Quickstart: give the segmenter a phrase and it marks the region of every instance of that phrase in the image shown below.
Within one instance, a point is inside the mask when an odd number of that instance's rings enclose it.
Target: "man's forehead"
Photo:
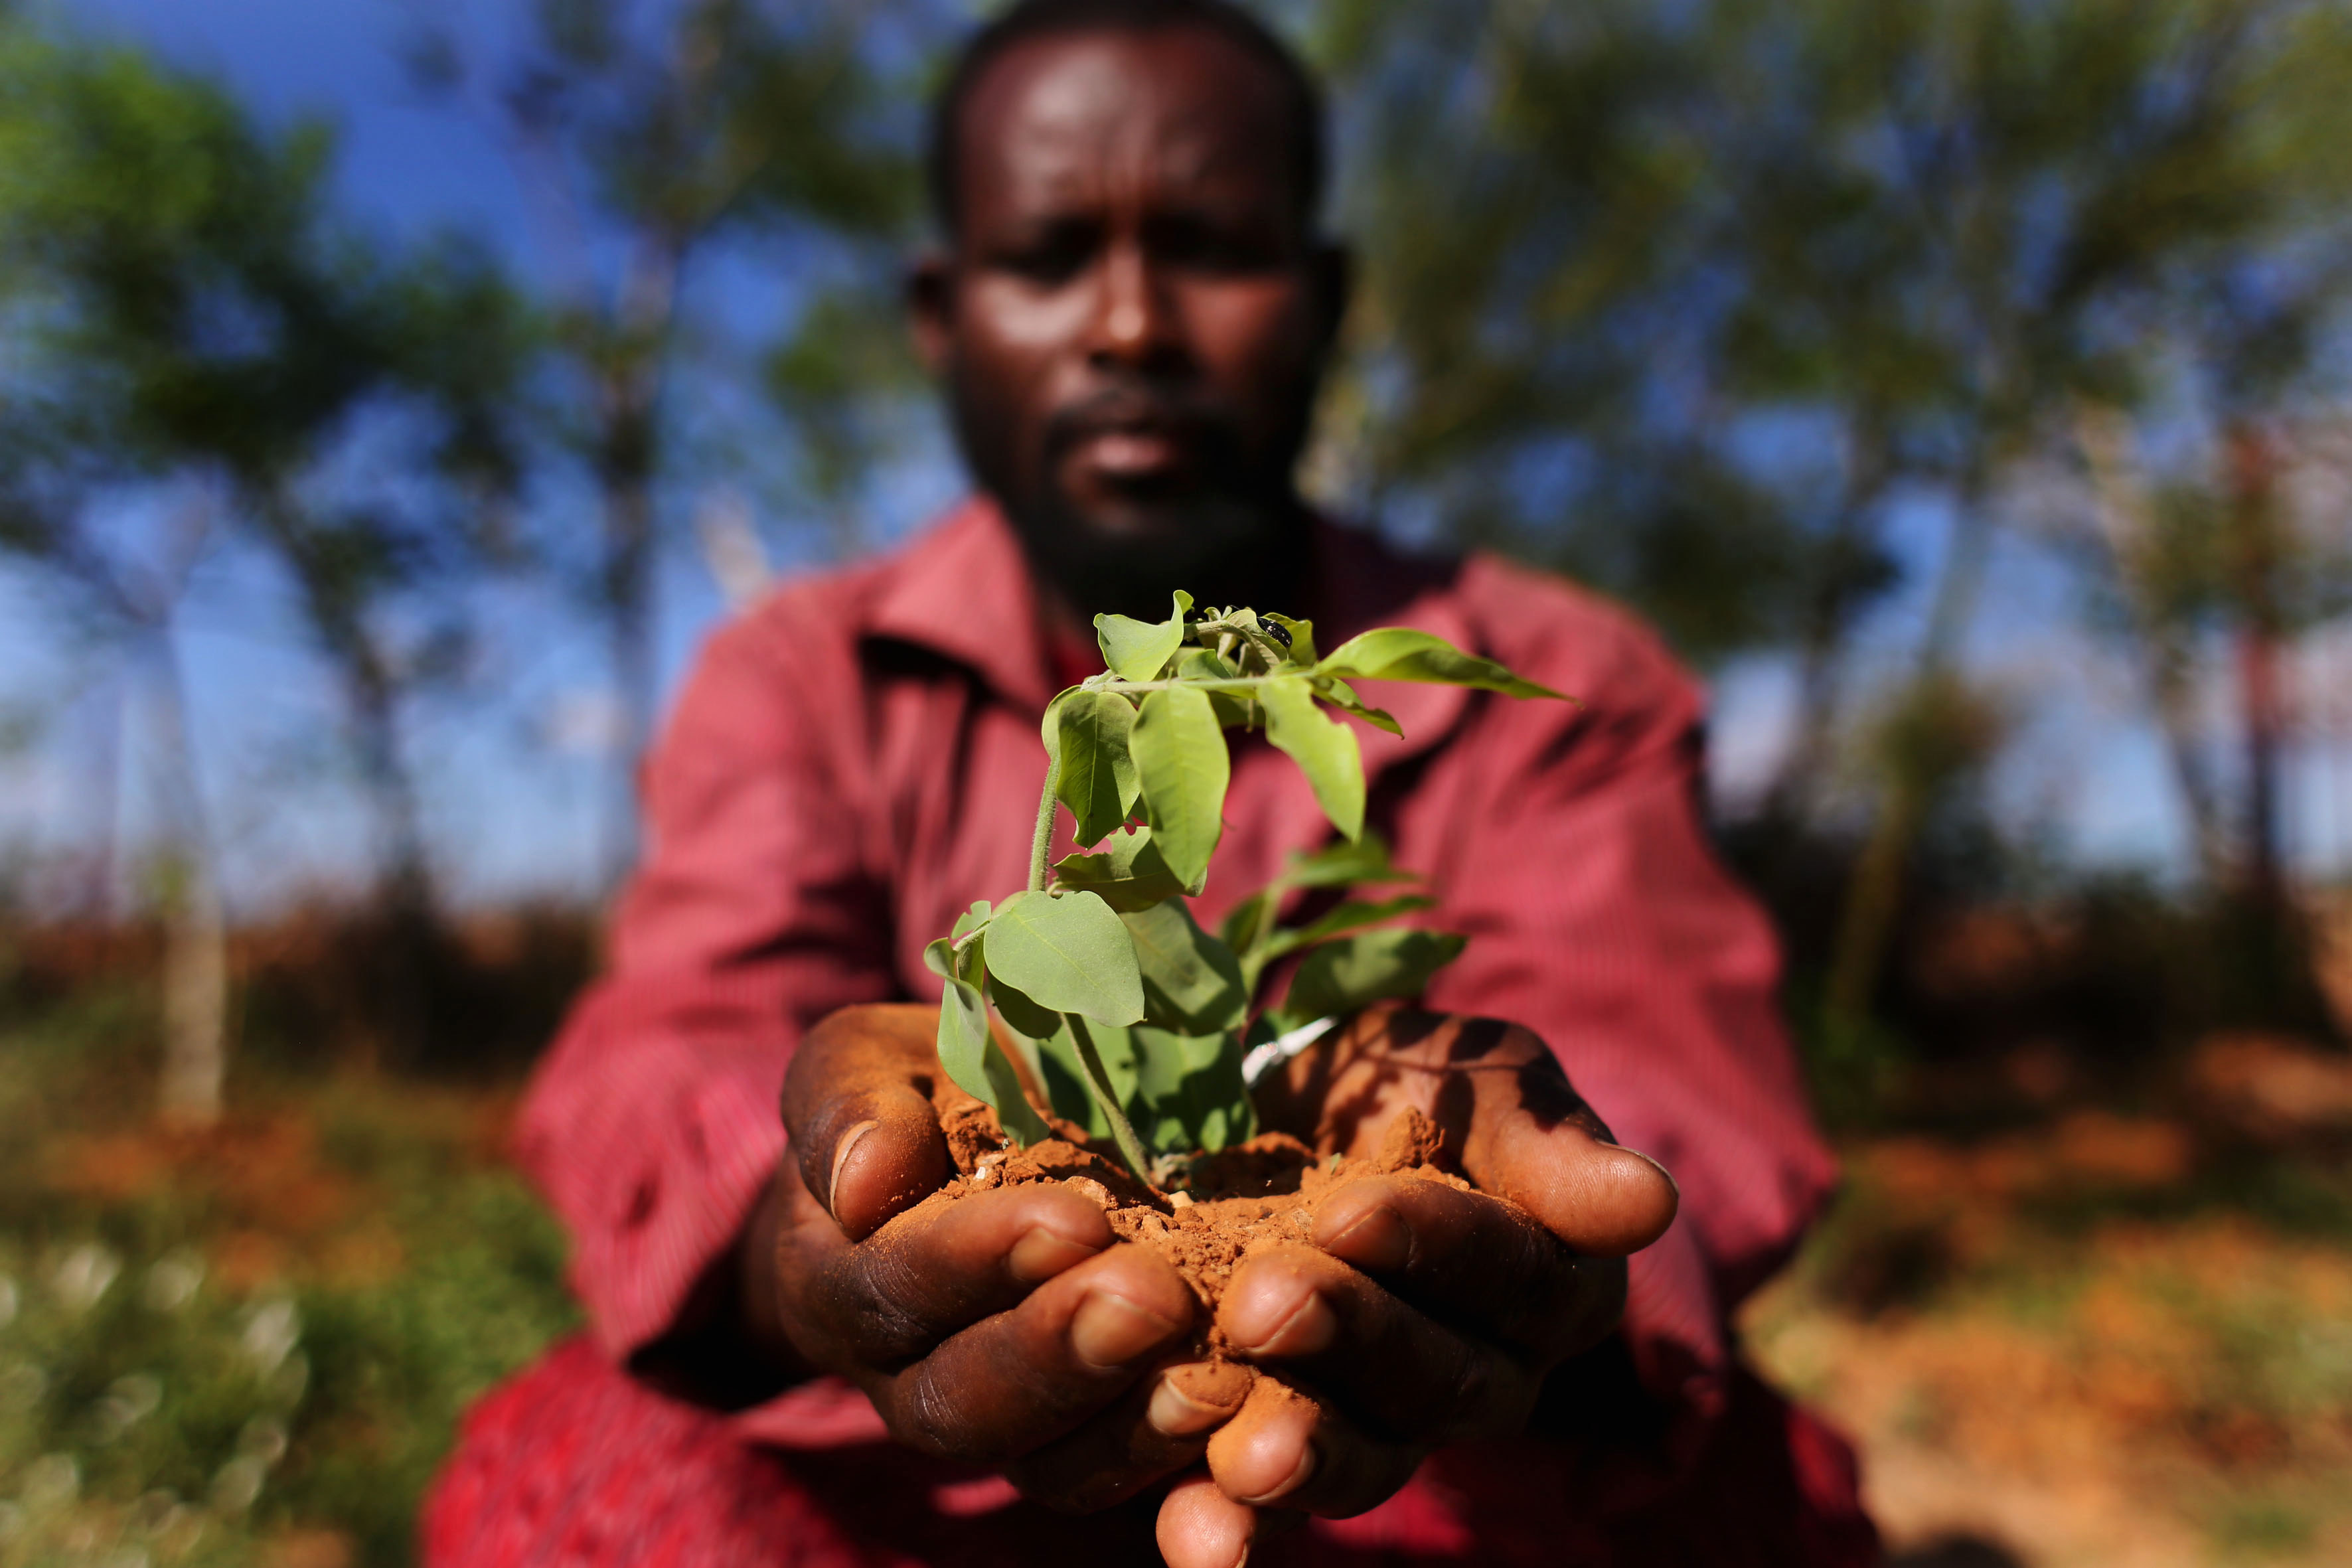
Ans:
[[[1156,181],[1202,191],[1287,176],[1288,171],[1267,157],[1288,132],[1271,70],[1243,48],[1206,29],[1183,28],[1138,34],[1105,33],[1045,37],[1024,43],[996,61],[965,105],[960,164],[967,186],[992,187],[1018,205],[1057,202],[1093,195],[1114,172],[1150,172]]]

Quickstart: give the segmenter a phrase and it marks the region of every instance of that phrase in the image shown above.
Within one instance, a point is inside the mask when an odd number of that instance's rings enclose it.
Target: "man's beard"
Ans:
[[[958,440],[977,479],[999,500],[1032,565],[1081,615],[1108,610],[1155,620],[1166,616],[1171,591],[1186,588],[1203,601],[1242,596],[1288,579],[1301,518],[1289,474],[1303,429],[1271,454],[1251,454],[1221,412],[1156,395],[1113,392],[1056,414],[1048,426],[1034,484],[1023,484],[1008,460],[1013,441],[960,378],[952,378],[950,390]],[[1111,420],[1147,405],[1152,417],[1181,427],[1192,439],[1196,469],[1182,490],[1157,495],[1141,487],[1098,511],[1076,508],[1056,479],[1068,452]]]

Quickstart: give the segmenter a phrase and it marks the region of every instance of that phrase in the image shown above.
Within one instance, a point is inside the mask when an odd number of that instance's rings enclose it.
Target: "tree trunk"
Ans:
[[[2273,507],[2277,456],[2268,434],[2251,423],[2239,423],[2227,435],[2232,586],[2238,602],[2237,667],[2243,719],[2244,775],[2241,839],[2241,894],[2251,911],[2282,911],[2284,899],[2280,806],[2281,763],[2287,731],[2283,666],[2283,628],[2274,577],[2279,566]]]
[[[1885,431],[1874,420],[1855,432],[1855,448],[1838,510],[1824,545],[1821,574],[1809,597],[1799,636],[1797,708],[1790,742],[1764,798],[1767,819],[1791,825],[1802,815],[1804,782],[1813,776],[1829,752],[1838,691],[1839,656],[1862,599],[1857,563],[1866,542],[1866,525],[1887,484],[1889,466]]]
[[[1884,795],[1849,881],[1824,993],[1824,1021],[1835,1034],[1849,1040],[1858,1037],[1868,1018],[1902,907],[1912,850],[1945,780],[1895,761],[1890,767]],[[1974,608],[1990,549],[1991,520],[1986,507],[1990,464],[1981,455],[1956,489],[1952,533],[1918,658],[1913,690],[1923,691],[1947,669]]]
[[[604,886],[615,885],[633,865],[636,848],[635,773],[652,737],[657,697],[655,577],[657,557],[654,484],[659,464],[659,405],[664,362],[674,326],[677,280],[688,241],[682,233],[662,230],[643,237],[624,286],[611,331],[611,363],[600,372],[596,467],[603,497],[604,534],[603,592],[620,724],[603,829],[600,869]]]
[[[157,745],[173,824],[165,886],[164,947],[162,979],[164,1049],[159,1107],[167,1121],[200,1127],[215,1123],[223,1110],[227,1057],[228,972],[226,921],[202,795],[189,738],[184,685],[168,622],[152,626],[144,641]]]
[[[2129,429],[2125,416],[2109,410],[2085,410],[2076,422],[2077,441],[2093,480],[2100,536],[2132,623],[2143,672],[2191,833],[2194,852],[2206,887],[2218,890],[2230,885],[2232,870],[2229,832],[2219,789],[2199,738],[2194,690],[2195,659],[2189,627],[2178,624],[2160,601],[2146,562],[2155,527],[2151,505],[2128,457]]]

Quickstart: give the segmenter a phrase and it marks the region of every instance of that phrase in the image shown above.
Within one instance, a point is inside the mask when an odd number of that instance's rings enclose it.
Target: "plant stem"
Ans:
[[[1034,893],[1044,893],[1047,884],[1051,839],[1055,822],[1059,770],[1059,756],[1049,756],[1049,763],[1040,800],[1033,839],[1027,889]]]
[[[1134,1129],[1118,1104],[1084,1016],[1068,1013],[1066,1016],[1087,1081],[1087,1089],[1111,1125],[1114,1138],[1127,1164],[1139,1180],[1157,1190],[1150,1178],[1150,1163]]]

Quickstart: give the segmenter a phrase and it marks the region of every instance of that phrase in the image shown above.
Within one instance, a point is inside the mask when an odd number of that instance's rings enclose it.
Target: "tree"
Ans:
[[[1919,715],[1948,710],[1994,535],[2029,468],[2064,448],[2084,404],[2136,408],[2154,395],[2150,342],[2168,342],[2195,293],[2245,281],[2330,221],[2313,198],[2327,177],[2347,54],[2340,13],[2297,0],[1963,0],[1891,7],[1858,0],[1415,7],[1391,0],[1335,0],[1324,47],[1366,104],[1370,447],[1388,454],[1382,483],[1432,496],[1468,531],[1572,567],[1651,608],[1690,652],[1793,647],[1801,700],[1790,768],[1817,769],[1838,708],[1857,699]],[[1867,1008],[1916,838],[1950,768],[1885,768],[1848,897],[1830,1012],[1850,1025]],[[1950,521],[1897,696],[1850,690],[1849,630],[1897,577],[1885,530],[1895,497],[1933,500]],[[2216,364],[2272,332],[2255,314],[2190,349]],[[1792,771],[1773,792],[1785,814],[1809,792]],[[2341,301],[2333,284],[2304,303],[2315,321]],[[1957,766],[1978,747],[1912,748]]]
[[[388,1033],[414,1046],[417,952],[434,918],[431,872],[400,733],[404,700],[458,671],[468,632],[465,580],[492,549],[521,472],[509,415],[531,353],[527,319],[480,254],[449,243],[403,253],[336,220],[325,195],[332,139],[317,124],[266,134],[215,85],[161,69],[135,54],[38,37],[12,23],[0,95],[0,156],[13,174],[0,224],[0,264],[24,351],[0,432],[18,506],[12,542],[45,564],[75,577],[166,649],[173,594],[144,597],[123,591],[127,563],[106,562],[92,513],[131,486],[215,498],[224,546],[254,552],[284,573],[311,644],[337,679],[351,750],[373,822],[376,887],[394,938],[386,953]],[[382,453],[384,475],[362,472],[362,453]],[[185,729],[176,696],[168,724]]]
[[[410,50],[419,79],[446,92],[476,91],[507,134],[546,210],[556,247],[555,341],[566,364],[568,436],[596,487],[601,516],[592,599],[604,623],[622,723],[602,859],[608,881],[625,869],[634,852],[635,810],[627,787],[651,730],[656,693],[654,575],[671,515],[660,489],[679,465],[682,419],[668,389],[689,359],[709,377],[726,334],[708,321],[698,342],[686,296],[690,272],[737,237],[857,247],[900,234],[912,209],[911,158],[872,57],[876,8],[799,0],[689,0],[673,6],[633,5],[626,0],[537,0],[530,38],[510,59],[478,65],[448,26],[425,26]]]

